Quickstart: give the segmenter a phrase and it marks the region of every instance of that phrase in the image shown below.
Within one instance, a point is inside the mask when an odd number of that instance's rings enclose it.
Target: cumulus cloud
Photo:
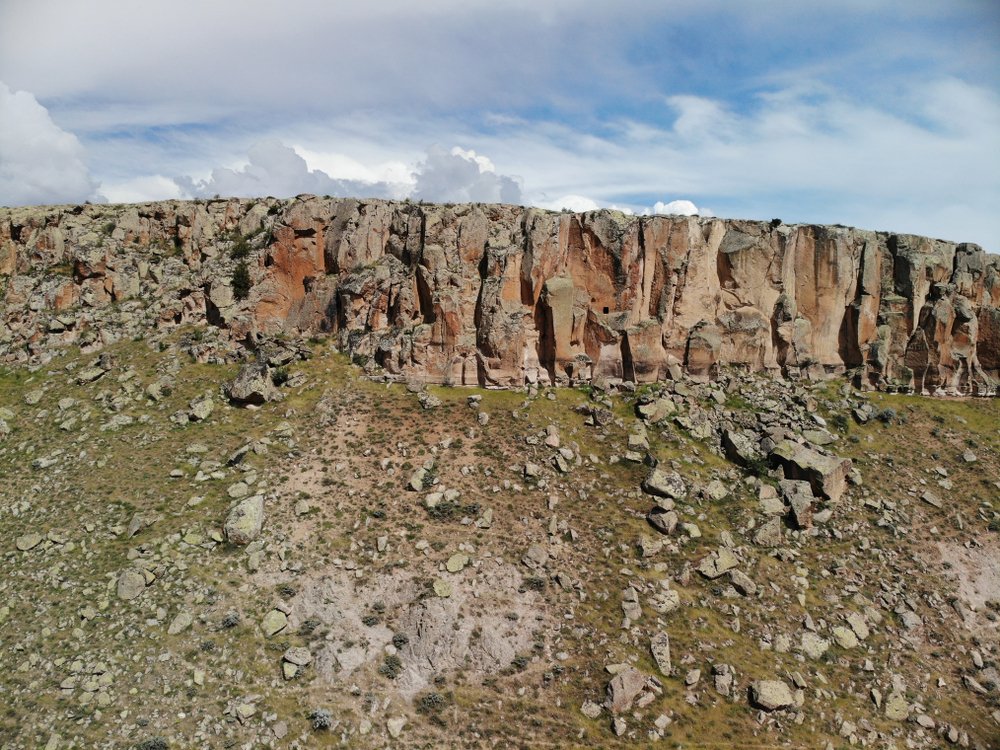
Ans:
[[[541,200],[532,202],[537,207],[555,211],[569,211],[578,213],[597,210],[602,207],[594,200],[585,196],[573,194],[568,194],[553,200]]]
[[[714,216],[711,210],[704,208],[700,208],[689,200],[684,199],[680,199],[664,203],[661,201],[657,201],[652,208],[652,213],[657,215],[706,216]]]
[[[110,203],[122,203],[143,202],[159,200],[174,199],[183,197],[180,187],[174,179],[161,175],[152,175],[133,178],[115,182],[103,182],[101,188],[101,193]]]
[[[85,150],[76,136],[62,129],[54,123],[47,109],[41,105],[31,93],[24,91],[13,91],[4,83],[0,81],[0,205],[21,205],[55,203],[75,203],[96,198],[97,183],[91,178],[85,159]]]
[[[404,168],[396,161],[370,166],[336,153],[304,151],[314,163],[321,163],[336,174],[312,167],[298,150],[275,139],[269,139],[255,144],[248,149],[246,165],[236,168],[218,167],[205,179],[195,179],[189,176],[178,177],[172,183],[173,187],[186,197],[232,196],[245,197],[273,196],[286,197],[307,193],[340,197],[411,198],[436,202],[493,202],[518,203],[521,199],[521,187],[515,178],[498,173],[489,157],[456,147],[448,151],[438,147],[431,148],[415,167]],[[123,185],[115,195],[134,195],[146,188],[166,192],[156,177],[134,180]]]
[[[252,145],[248,151],[249,163],[241,168],[235,169],[222,167],[213,169],[209,179],[195,180],[187,176],[176,178],[176,182],[184,195],[195,197],[206,197],[214,195],[245,197],[257,197],[264,196],[287,197],[305,193],[343,197],[388,197],[392,190],[387,183],[333,178],[323,170],[310,170],[306,161],[290,147],[277,140],[265,140]]]
[[[517,203],[521,202],[521,187],[515,178],[497,173],[493,164],[488,158],[473,151],[455,147],[448,151],[436,146],[429,149],[425,160],[420,163],[414,173],[415,185],[413,197],[417,199],[441,202],[484,202]]]

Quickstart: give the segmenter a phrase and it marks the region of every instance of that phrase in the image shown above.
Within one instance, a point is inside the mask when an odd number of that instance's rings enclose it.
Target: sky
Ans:
[[[0,0],[0,205],[148,200],[215,196],[291,196],[302,193],[440,201],[504,202],[578,210],[612,207],[638,214],[671,213],[837,224],[978,243],[991,252],[1000,252],[1000,3],[995,0],[755,0],[503,0],[169,0]]]

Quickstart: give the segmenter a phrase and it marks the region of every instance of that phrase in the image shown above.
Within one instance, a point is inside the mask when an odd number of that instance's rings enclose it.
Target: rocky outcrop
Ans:
[[[357,360],[395,376],[423,382],[511,386],[532,382],[570,384],[599,378],[646,382],[686,376],[709,380],[724,366],[814,378],[851,372],[863,386],[931,393],[994,394],[1000,371],[1000,259],[974,245],[847,228],[691,217],[633,217],[609,210],[570,215],[508,205],[428,205],[301,196],[292,200],[165,202],[140,205],[0,209],[0,360],[41,362],[55,346],[74,344],[93,349],[123,336],[147,336],[185,324],[208,325],[219,335],[195,354],[207,359],[276,334],[330,334]],[[233,283],[235,267],[245,262],[252,283],[247,295]]]

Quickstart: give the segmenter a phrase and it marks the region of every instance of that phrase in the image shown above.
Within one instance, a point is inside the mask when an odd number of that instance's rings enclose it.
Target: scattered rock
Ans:
[[[133,568],[130,568],[123,571],[120,575],[117,582],[117,595],[120,599],[128,601],[134,599],[143,593],[146,586],[146,579],[142,572]]]
[[[796,703],[791,690],[782,680],[757,680],[750,684],[750,698],[753,705],[767,711],[773,711],[791,707]]]
[[[733,553],[726,547],[721,547],[716,551],[702,559],[696,569],[701,574],[709,579],[714,579],[719,577],[738,566],[739,562]]]
[[[786,439],[778,444],[771,453],[771,460],[784,468],[786,478],[806,480],[810,483],[814,492],[822,495],[832,502],[838,502],[845,488],[847,476],[853,466],[851,460],[823,455],[805,446]]]
[[[173,635],[179,634],[191,626],[193,622],[193,617],[188,611],[180,611],[174,618],[168,626],[168,634]]]
[[[264,617],[261,622],[261,627],[265,637],[270,637],[280,632],[286,628],[288,623],[286,614],[280,610],[276,609],[271,609]]]
[[[261,534],[264,517],[264,499],[262,495],[255,495],[238,502],[229,513],[224,526],[224,532],[227,539],[231,544],[240,545],[246,545],[252,542]]]
[[[280,399],[282,395],[274,385],[267,365],[263,362],[245,363],[240,369],[235,379],[224,388],[227,397],[232,402],[239,405],[259,405]]]
[[[675,471],[667,471],[658,467],[652,469],[642,484],[642,489],[647,493],[655,496],[677,500],[683,499],[687,493],[686,485],[680,475]]]
[[[659,631],[651,638],[650,649],[655,662],[660,672],[665,676],[670,676],[672,669],[669,637],[666,632]]]
[[[41,534],[35,532],[31,532],[18,537],[16,538],[15,543],[16,548],[20,551],[29,551],[37,546],[42,542],[44,538]]]

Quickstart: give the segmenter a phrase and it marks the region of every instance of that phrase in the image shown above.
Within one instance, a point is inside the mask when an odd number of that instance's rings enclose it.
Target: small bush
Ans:
[[[162,737],[158,736],[144,740],[136,745],[136,750],[167,750],[168,746],[166,739]]]
[[[239,260],[233,270],[231,278],[231,284],[234,296],[238,300],[243,300],[248,297],[252,284],[250,277],[248,265],[245,260]]]
[[[221,624],[222,628],[227,629],[233,628],[239,625],[240,621],[239,615],[235,612],[230,612],[222,619]]]
[[[251,248],[249,243],[245,237],[239,234],[237,234],[234,239],[233,244],[230,249],[230,257],[236,260],[244,259],[250,254]]]
[[[381,674],[389,679],[395,680],[403,671],[403,665],[401,659],[395,655],[387,655],[384,660],[378,671]]]
[[[396,649],[400,649],[409,643],[409,639],[407,635],[403,633],[395,633],[392,638],[392,644]]]
[[[439,726],[446,726],[441,713],[453,702],[450,694],[445,694],[436,691],[432,691],[424,694],[417,700],[416,705],[417,712],[426,716],[433,723]]]
[[[427,714],[439,712],[447,703],[445,696],[438,692],[430,692],[418,698],[417,707],[418,712]]]
[[[320,708],[311,711],[308,717],[314,730],[324,730],[329,729],[332,725],[332,716],[329,710]]]
[[[450,521],[459,520],[465,516],[474,516],[478,514],[481,508],[478,503],[473,503],[465,505],[453,501],[443,500],[432,508],[427,509],[428,514],[433,520],[444,521]]]
[[[362,618],[362,623],[368,627],[372,627],[376,625],[380,622],[380,618],[376,615],[367,615]]]
[[[290,377],[289,371],[284,367],[278,367],[272,372],[271,377],[272,382],[274,385],[279,387],[287,383]]]
[[[545,589],[547,583],[545,579],[537,576],[533,576],[525,579],[524,582],[525,588],[534,591],[541,591]]]
[[[886,425],[891,424],[899,419],[897,412],[890,407],[885,407],[874,414],[875,419]]]

